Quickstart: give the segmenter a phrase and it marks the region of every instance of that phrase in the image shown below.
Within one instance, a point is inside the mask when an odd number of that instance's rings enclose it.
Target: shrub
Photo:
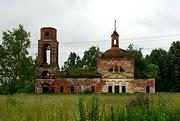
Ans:
[[[66,71],[57,72],[55,76],[55,77],[64,78],[100,78],[101,77],[99,73],[97,72],[95,68],[72,68]]]
[[[90,88],[86,88],[83,92],[85,94],[92,94],[93,92]]]
[[[150,101],[148,97],[143,94],[138,94],[138,95],[133,98],[132,98],[127,102],[126,106],[127,108],[131,108],[132,109],[137,107],[138,106],[144,106],[148,108],[149,106]]]

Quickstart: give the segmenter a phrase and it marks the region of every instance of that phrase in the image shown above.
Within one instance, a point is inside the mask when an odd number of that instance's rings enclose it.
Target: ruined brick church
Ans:
[[[96,62],[96,66],[97,72],[101,74],[101,78],[55,78],[54,75],[59,69],[58,58],[58,49],[59,43],[57,40],[57,31],[55,28],[47,27],[46,28],[42,28],[40,32],[41,34],[40,40],[38,40],[38,69],[37,73],[38,79],[35,80],[35,92],[38,93],[50,92],[61,93],[83,93],[85,89],[89,89],[93,92],[98,93],[131,93],[140,92],[155,93],[155,79],[134,79],[134,61],[132,58],[126,57],[127,51],[123,50],[124,49],[119,48],[119,35],[116,30],[116,26],[111,36],[111,48],[104,52],[101,57],[97,58]],[[48,58],[48,52],[49,54],[49,61]]]

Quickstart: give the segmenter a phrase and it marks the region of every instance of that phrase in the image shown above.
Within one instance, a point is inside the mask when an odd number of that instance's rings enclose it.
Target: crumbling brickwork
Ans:
[[[147,92],[154,93],[155,93],[155,79],[151,78],[153,79],[135,79],[133,80],[133,84],[134,92],[144,92],[145,94],[145,92],[149,93]]]
[[[35,88],[36,93],[50,92],[61,93],[82,93],[86,90],[88,89],[89,90],[96,93],[123,93],[123,87],[125,88],[124,91],[124,93],[131,93],[140,92],[147,93],[145,92],[151,93],[155,93],[155,79],[107,79],[97,78],[93,79],[85,78],[57,78],[55,79],[37,79],[35,84],[36,88]],[[112,89],[110,92],[109,87],[112,87]]]
[[[89,90],[93,92],[100,93],[102,93],[102,89],[103,87],[106,83],[107,82],[100,78],[89,79],[91,78],[58,78],[60,79],[56,79],[54,85],[55,85],[54,88],[56,93],[81,93],[88,89]],[[62,92],[61,87],[63,87],[63,91]]]
[[[127,58],[98,58],[97,61],[97,70],[102,76],[102,78],[114,78],[125,79],[130,78],[128,79],[134,78],[134,63],[133,59]]]
[[[36,82],[36,93],[39,93],[52,91],[56,93],[82,93],[86,90],[88,90],[97,93],[102,93],[102,91],[106,83],[106,81],[100,78],[96,78],[92,79],[86,78],[57,78],[55,79],[37,79]]]

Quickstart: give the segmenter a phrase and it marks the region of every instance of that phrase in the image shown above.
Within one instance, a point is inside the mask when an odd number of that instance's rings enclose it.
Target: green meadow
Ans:
[[[0,95],[0,121],[144,121],[180,121],[180,93],[167,93],[145,94],[137,93],[135,94],[43,94],[39,95],[33,94],[26,94],[4,95]]]

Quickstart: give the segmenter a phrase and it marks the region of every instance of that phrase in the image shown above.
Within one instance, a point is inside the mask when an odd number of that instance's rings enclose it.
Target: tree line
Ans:
[[[26,93],[30,93],[34,92],[34,82],[36,78],[37,60],[29,56],[28,50],[30,47],[30,33],[26,31],[22,25],[19,25],[19,27],[10,31],[10,29],[3,33],[2,42],[0,45],[0,94]],[[135,49],[133,44],[130,44],[127,50],[128,55],[134,59],[135,65],[135,78],[156,78],[156,91],[162,91],[166,92],[171,91],[180,92],[180,40],[172,43],[168,51],[161,49],[156,49],[152,50],[151,54],[147,55],[144,57],[142,53],[142,49]],[[98,47],[93,46],[84,52],[84,54],[82,58],[74,52],[71,52],[68,58],[64,63],[60,70],[57,74],[57,76],[68,77],[80,77],[84,75],[88,77],[99,77],[99,75],[96,71],[96,58],[101,56],[103,54]]]

